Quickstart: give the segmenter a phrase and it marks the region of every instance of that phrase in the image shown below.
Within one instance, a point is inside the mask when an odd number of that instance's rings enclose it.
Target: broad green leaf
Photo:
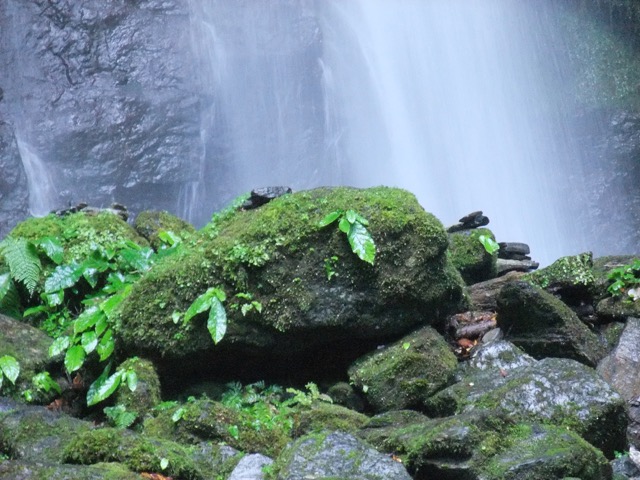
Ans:
[[[57,265],[61,264],[63,260],[64,254],[64,249],[61,243],[58,238],[54,237],[43,237],[37,241],[37,244],[53,262]]]
[[[174,311],[171,316],[172,320],[174,324],[178,324],[179,323],[181,318],[182,318],[183,313],[178,311]]]
[[[54,357],[62,353],[68,349],[70,345],[70,336],[61,336],[54,340],[49,349],[49,356]]]
[[[360,215],[361,214],[356,213],[355,220],[365,226],[368,226],[369,224],[368,220]]]
[[[169,461],[167,458],[163,457],[164,458],[161,458],[160,464],[161,470],[166,470],[169,465]]]
[[[341,210],[336,210],[326,215],[319,223],[319,227],[321,228],[329,225],[338,219],[344,212]]]
[[[213,297],[214,299],[215,293],[214,295],[215,288],[209,288],[206,292],[197,297],[187,310],[185,313],[183,322],[187,322],[196,315],[205,311],[211,308]]]
[[[29,308],[24,311],[23,316],[25,318],[31,315],[33,315],[42,312],[48,312],[49,308],[45,305],[40,305],[33,307]]]
[[[130,391],[134,392],[137,388],[138,382],[138,378],[136,372],[133,370],[127,370],[125,374],[125,377],[127,385]]]
[[[20,366],[18,361],[12,356],[8,355],[3,355],[5,356],[0,357],[0,370],[9,381],[14,384],[19,374],[20,370]]]
[[[80,345],[74,345],[67,350],[65,357],[64,364],[66,369],[69,374],[79,369],[83,364],[86,357],[84,348]]]
[[[82,270],[77,263],[73,263],[66,265],[58,265],[52,273],[47,278],[45,282],[45,293],[50,293],[68,288],[76,284],[82,276]]]
[[[216,344],[222,340],[226,332],[227,325],[226,312],[221,302],[217,298],[213,298],[211,308],[208,319],[207,327],[214,342]]]
[[[141,247],[135,244],[130,244],[130,248],[125,249],[120,252],[120,257],[132,268],[137,271],[145,271],[149,269],[153,262],[152,258],[154,251],[148,247]]]
[[[111,319],[115,310],[129,294],[131,292],[132,284],[127,284],[124,288],[117,293],[114,294],[101,303],[100,309],[106,314],[107,318]]]
[[[108,377],[101,375],[89,388],[87,395],[87,406],[92,406],[104,400],[113,394],[121,383],[121,372],[117,371],[112,375]],[[104,369],[106,373],[108,370]]]
[[[180,407],[173,413],[171,418],[174,423],[178,421],[183,418],[183,417],[186,412],[186,408],[184,407]]]
[[[33,385],[42,390],[46,392],[53,390],[59,394],[61,394],[61,388],[59,384],[55,380],[51,378],[49,372],[45,371],[32,376],[32,381]]]
[[[260,302],[256,301],[252,301],[251,304],[255,309],[258,313],[262,313],[262,305]]]
[[[113,338],[113,333],[111,329],[108,329],[103,336],[99,342],[96,348],[98,354],[101,362],[102,361],[106,360],[113,352],[115,348],[115,342]]]
[[[213,291],[214,294],[219,301],[222,302],[226,301],[226,295],[224,291],[222,289],[218,288],[214,288]]]
[[[353,252],[362,260],[373,265],[375,261],[376,248],[372,237],[365,227],[357,222],[352,224],[348,234],[348,239]]]
[[[500,249],[500,247],[498,243],[490,237],[485,235],[479,235],[478,239],[483,246],[486,252],[492,255]]]
[[[96,323],[94,327],[95,332],[98,337],[102,335],[107,328],[108,326],[108,322],[106,316],[102,316]]]
[[[78,334],[84,332],[93,327],[99,321],[101,317],[104,317],[104,313],[95,305],[84,310],[77,318],[74,323],[74,334]]]
[[[87,331],[82,334],[81,339],[81,345],[85,351],[87,355],[94,351],[96,348],[98,343],[98,339],[95,331]]]
[[[357,213],[353,210],[352,211],[351,209],[346,211],[345,216],[349,223],[352,224],[356,222],[357,217]]]
[[[252,309],[252,305],[250,304],[243,304],[241,307],[241,312],[243,316],[247,316],[245,315]]]
[[[105,414],[113,423],[117,428],[126,428],[133,424],[137,416],[137,412],[131,412],[127,411],[125,405],[117,405],[112,407],[106,407],[102,410]]]
[[[164,243],[170,246],[178,245],[182,240],[180,236],[171,231],[162,230],[158,232],[158,238]]]
[[[49,307],[53,307],[62,304],[64,299],[64,290],[60,290],[56,292],[48,293],[44,294],[46,302],[46,303]]]
[[[341,231],[346,234],[348,234],[352,224],[348,221],[346,217],[343,216],[340,220],[338,225],[340,230]]]

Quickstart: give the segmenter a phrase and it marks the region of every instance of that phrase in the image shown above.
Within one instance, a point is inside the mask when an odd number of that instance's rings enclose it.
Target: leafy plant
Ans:
[[[42,265],[35,245],[26,239],[22,238],[18,238],[6,237],[0,244],[0,252],[9,268],[13,280],[22,283],[26,288],[30,295],[33,295],[40,279],[40,275],[42,270]]]
[[[105,407],[103,410],[110,423],[117,428],[127,428],[133,424],[137,418],[138,413],[133,411],[127,411],[126,407],[122,404],[111,407]]]
[[[483,246],[486,252],[492,255],[497,252],[500,248],[499,244],[489,236],[484,235],[480,235],[478,238],[479,241]]]
[[[294,388],[287,388],[286,392],[295,395],[286,403],[289,405],[294,405],[298,404],[304,406],[309,406],[316,401],[321,401],[329,403],[334,403],[330,396],[320,393],[316,384],[312,382],[305,384],[307,392],[301,391]]]
[[[262,313],[262,305],[259,301],[253,300],[253,295],[249,293],[245,292],[235,293],[235,297],[245,302],[241,304],[237,303],[231,304],[230,307],[237,310],[239,308],[243,316],[246,316],[249,312],[253,310],[259,313]]]
[[[49,372],[45,371],[33,376],[31,382],[35,389],[41,392],[48,393],[54,391],[58,394],[62,393],[60,385],[50,376]],[[23,392],[23,395],[27,402],[33,401],[34,397],[34,392],[30,389],[28,389]]]
[[[8,355],[3,355],[5,356],[0,357],[0,390],[3,384],[3,379],[5,378],[14,384],[18,377],[20,372],[20,366],[18,361],[12,356]]]
[[[333,277],[339,275],[336,271],[337,262],[339,259],[339,257],[334,255],[334,256],[324,259],[324,264],[325,272],[327,276],[327,280],[330,281]]]
[[[366,227],[370,222],[353,210],[336,210],[325,216],[319,223],[319,227],[323,228],[337,221],[339,230],[346,234],[352,251],[362,260],[374,266],[376,251],[376,247],[373,239]]]
[[[87,405],[92,406],[106,399],[115,392],[121,383],[125,383],[131,391],[135,391],[137,387],[137,375],[133,369],[120,369],[111,375],[109,375],[111,368],[111,364],[108,364],[101,375],[93,383],[89,388],[87,395]]]
[[[227,299],[223,289],[212,287],[196,298],[184,314],[183,323],[186,324],[195,316],[208,310],[209,312],[207,323],[207,328],[215,344],[219,343],[225,335],[227,326],[227,321],[226,312],[222,303]],[[173,317],[174,321],[179,320],[180,312],[174,312]]]
[[[638,287],[640,284],[640,259],[636,258],[632,263],[615,268],[610,271],[608,275],[608,279],[611,283],[608,287],[608,292],[614,297],[619,297],[626,293],[634,301],[640,298],[640,291]]]

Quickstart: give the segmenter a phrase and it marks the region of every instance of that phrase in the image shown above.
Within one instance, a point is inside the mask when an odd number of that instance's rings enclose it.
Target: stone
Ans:
[[[451,261],[461,274],[467,284],[473,284],[494,278],[497,274],[496,255],[488,253],[479,239],[480,235],[494,240],[496,239],[490,230],[483,228],[471,230],[465,230],[461,232],[451,233],[449,235]]]
[[[372,408],[377,412],[418,407],[430,396],[448,384],[457,368],[457,359],[442,336],[429,326],[423,328],[401,339],[358,360],[348,370],[350,381],[361,391]]]
[[[292,189],[288,187],[277,186],[273,187],[266,187],[255,189],[250,192],[250,197],[242,204],[242,208],[249,209],[257,208],[280,196],[287,194],[292,193]]]
[[[592,270],[593,262],[591,251],[579,255],[563,257],[544,268],[527,274],[522,279],[559,296],[566,303],[577,306],[581,301],[591,303],[593,298],[595,278]]]
[[[141,236],[145,238],[156,251],[162,247],[163,241],[158,237],[159,233],[163,231],[172,233],[184,239],[195,232],[195,228],[189,223],[166,211],[145,210],[137,215],[134,222],[134,228]]]
[[[630,317],[640,318],[640,300],[633,300],[629,297],[621,296],[623,297],[608,297],[601,300],[597,303],[595,311],[601,321],[605,322],[618,321],[625,321]]]
[[[263,480],[265,476],[263,469],[266,466],[273,464],[273,460],[270,458],[260,454],[250,454],[243,457],[234,469],[228,479],[229,480]]]
[[[280,466],[277,477],[280,480],[303,480],[310,477],[321,478],[339,478],[345,480],[412,480],[403,464],[393,460],[390,456],[378,452],[350,434],[341,432],[328,432],[320,434],[314,434],[301,437],[289,445],[278,460]]]
[[[488,343],[479,345],[474,351],[467,362],[463,363],[460,368],[463,376],[467,376],[484,371],[491,370],[505,376],[518,368],[535,364],[536,360],[508,341],[502,340],[499,340]]]
[[[524,274],[521,272],[513,271],[499,277],[474,284],[467,287],[468,292],[473,310],[478,311],[491,311],[495,312],[497,309],[497,296],[504,285],[511,282],[520,279]]]
[[[510,341],[537,359],[548,357],[572,358],[593,367],[603,358],[605,350],[598,338],[577,316],[568,306],[546,291],[522,281],[516,281],[504,286],[498,298],[498,311],[497,324],[505,334],[505,339]]]
[[[528,272],[536,269],[539,267],[539,263],[534,261],[525,259],[521,260],[508,259],[498,258],[496,263],[497,267],[497,274],[500,276],[512,271],[523,272]]]
[[[613,351],[598,364],[597,371],[604,379],[618,391],[625,400],[630,401],[640,397],[640,379],[637,374],[640,369],[640,319],[636,318],[629,318],[617,345]]]

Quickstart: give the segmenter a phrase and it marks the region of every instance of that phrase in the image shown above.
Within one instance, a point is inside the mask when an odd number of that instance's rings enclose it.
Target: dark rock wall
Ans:
[[[157,208],[175,210],[182,185],[194,174],[188,166],[200,159],[198,93],[194,87],[194,69],[185,53],[190,50],[189,17],[186,0],[5,0],[0,5],[0,67],[0,86],[5,94],[0,106],[0,118],[7,122],[2,131],[1,144],[13,145],[18,137],[42,158],[51,174],[55,198],[50,200],[54,207],[82,200],[105,205],[117,199],[135,210],[152,204]],[[25,179],[3,148],[3,170],[16,177],[12,191],[2,192],[17,207],[15,217],[24,215]],[[17,219],[3,219],[2,232]],[[8,209],[3,199],[2,211]]]

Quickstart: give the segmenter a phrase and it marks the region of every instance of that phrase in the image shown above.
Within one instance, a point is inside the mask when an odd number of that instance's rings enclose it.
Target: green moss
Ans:
[[[368,422],[369,418],[362,414],[341,406],[332,404],[325,402],[315,402],[308,408],[302,408],[296,417],[293,433],[294,438],[313,432],[318,432],[323,430],[340,431],[346,432],[354,434]]]
[[[595,278],[592,269],[593,263],[591,251],[574,256],[562,257],[547,267],[524,275],[522,279],[538,287],[551,290],[573,290],[577,289],[591,293],[594,286]]]
[[[83,258],[98,246],[110,248],[120,244],[127,240],[133,241],[141,245],[148,245],[147,241],[136,233],[134,229],[117,215],[109,212],[101,212],[97,214],[89,214],[80,212],[60,217],[52,214],[39,218],[30,218],[19,224],[8,234],[13,237],[23,237],[33,241],[46,236],[58,237],[65,248],[65,261]]]
[[[460,272],[464,280],[467,284],[471,284],[486,280],[493,278],[497,275],[497,254],[489,254],[485,249],[478,237],[485,236],[490,238],[495,241],[495,237],[489,229],[483,228],[478,228],[449,234],[451,258],[452,263]]]
[[[151,409],[161,401],[160,382],[159,378],[154,366],[150,361],[136,357],[125,361],[117,368],[120,370],[133,370],[137,376],[137,388],[133,391],[124,383],[120,385],[116,391],[115,398],[115,404],[125,406],[128,411],[135,411],[141,417],[145,416]]]
[[[154,211],[148,210],[139,213],[136,218],[134,224],[135,230],[143,237],[148,240],[150,244],[156,251],[162,246],[163,242],[157,235],[162,231],[169,231],[183,238],[187,237],[194,233],[195,229],[192,225],[176,216],[166,211]]]

